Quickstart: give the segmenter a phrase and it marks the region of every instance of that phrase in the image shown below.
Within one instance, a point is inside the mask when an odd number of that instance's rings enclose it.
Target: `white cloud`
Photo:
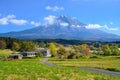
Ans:
[[[88,29],[97,29],[103,27],[98,24],[89,24],[86,26],[84,26]]]
[[[6,17],[0,18],[0,25],[6,25],[11,23],[12,24],[19,25],[23,25],[27,23],[29,22],[26,20],[19,19],[21,20],[15,18],[17,17],[14,15],[7,15]]]
[[[50,24],[51,25],[55,23],[56,22],[56,18],[58,17],[50,15],[44,18],[45,22],[45,24]]]
[[[71,27],[81,28],[80,27],[82,26],[78,25],[71,25]]]
[[[41,25],[39,22],[37,22],[31,21],[31,24],[37,27]]]
[[[14,15],[9,15],[5,18],[10,19],[16,18],[16,16]]]
[[[48,6],[46,6],[45,9],[48,10],[53,11],[57,11],[64,10],[64,7],[52,6],[54,7]]]
[[[65,22],[61,22],[60,25],[64,27],[70,26],[69,25],[69,24]]]
[[[75,25],[71,25],[71,27],[75,27]]]
[[[1,18],[0,21],[0,25],[7,25],[8,23],[8,19],[6,18]]]
[[[103,26],[103,27],[108,30],[120,30],[117,28],[110,28],[106,25]]]
[[[9,24],[9,20],[15,18],[15,15],[8,15],[8,16],[1,18],[0,19],[0,25],[5,25]]]
[[[102,25],[96,24],[89,24],[86,26],[84,26],[88,29],[96,29],[105,28],[107,30],[119,30],[119,28],[111,28],[106,25],[100,26]]]
[[[75,26],[78,27],[82,27],[79,25]]]
[[[8,21],[11,23],[17,25],[24,25],[29,22],[25,20],[23,20],[12,19]]]

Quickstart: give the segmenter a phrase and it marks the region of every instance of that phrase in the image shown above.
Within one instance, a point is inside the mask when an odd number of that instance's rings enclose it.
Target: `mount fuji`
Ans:
[[[36,28],[29,29],[22,31],[15,32],[1,33],[0,36],[3,37],[11,37],[21,39],[61,39],[76,40],[84,40],[99,41],[116,41],[120,40],[120,36],[113,34],[107,33],[103,31],[96,29],[88,29],[85,27],[87,24],[82,23],[79,21],[77,19],[66,16],[57,16],[59,17],[55,17],[54,21],[48,24],[49,23],[43,24],[45,25],[41,25],[38,27],[34,27]]]

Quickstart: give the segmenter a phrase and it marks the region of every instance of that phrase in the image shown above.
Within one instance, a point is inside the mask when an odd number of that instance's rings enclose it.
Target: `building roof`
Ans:
[[[22,54],[35,54],[37,52],[22,52]]]
[[[9,56],[23,56],[20,54],[12,54]]]

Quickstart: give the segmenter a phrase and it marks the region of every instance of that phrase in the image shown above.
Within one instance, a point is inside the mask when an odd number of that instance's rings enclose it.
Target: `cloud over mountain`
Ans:
[[[103,28],[107,30],[119,30],[119,28],[115,27],[113,27],[111,28],[106,25],[102,25],[104,26],[97,24],[89,24],[85,26],[87,29],[98,29]]]
[[[60,25],[64,27],[70,26],[69,25],[69,24],[65,22],[61,22]]]
[[[50,15],[44,18],[46,24],[50,24],[51,25],[55,23],[56,21],[56,16]]]
[[[99,30],[99,28],[104,27],[105,27],[108,29],[114,30],[112,28],[108,28],[107,26],[101,26],[97,24],[87,24],[89,25],[82,23],[76,19],[70,18],[72,17],[64,16],[50,16],[52,15],[49,16],[44,18],[45,21],[47,21],[38,27],[32,28],[33,29],[28,29],[23,31],[15,32],[11,32],[3,34],[0,34],[0,36],[7,37],[13,37],[23,39],[40,39],[38,38],[45,39],[66,39],[83,40],[89,40],[100,41],[98,40],[103,41],[113,41],[120,40],[120,36],[112,34],[107,33],[103,31]],[[38,23],[33,21],[31,23],[32,25],[36,25]],[[46,26],[47,24],[47,28]]]
[[[31,23],[29,23],[37,27],[41,25],[40,22],[31,21]]]

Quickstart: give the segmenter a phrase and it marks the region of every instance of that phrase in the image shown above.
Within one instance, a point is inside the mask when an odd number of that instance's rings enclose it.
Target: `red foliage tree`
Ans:
[[[90,53],[90,49],[89,48],[85,48],[83,51],[83,52],[85,55],[89,55]]]
[[[0,41],[0,49],[5,49],[6,47],[6,42],[1,40]]]

